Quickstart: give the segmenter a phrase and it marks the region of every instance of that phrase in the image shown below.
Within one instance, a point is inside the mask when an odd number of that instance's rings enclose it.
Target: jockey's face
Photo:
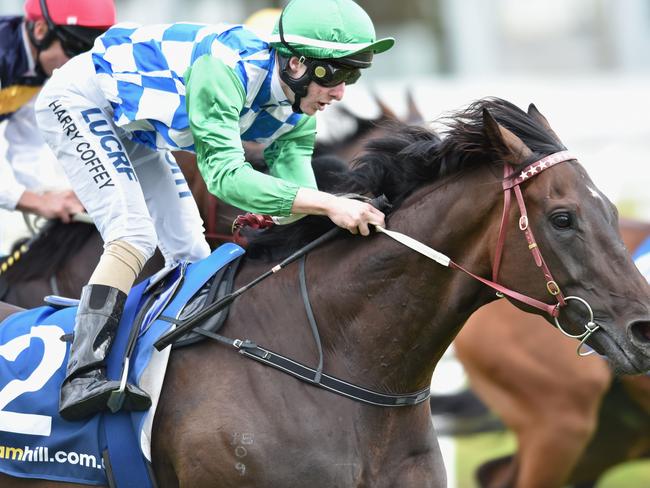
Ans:
[[[307,95],[302,98],[300,103],[300,107],[303,112],[308,115],[313,115],[318,111],[322,111],[333,101],[339,101],[343,98],[346,86],[344,82],[332,87],[325,87],[311,81],[308,86]],[[298,78],[304,74],[307,68],[304,64],[298,62],[298,58],[292,56],[289,63],[292,78]],[[294,96],[290,89],[288,96],[292,103],[294,100]]]
[[[49,77],[55,69],[59,68],[70,59],[64,52],[59,40],[55,39],[47,48],[42,50],[38,56],[37,63],[39,63],[45,74]],[[47,25],[44,21],[40,20],[35,22],[34,29],[34,34],[37,40],[40,41],[47,35],[48,29]],[[36,48],[32,46],[32,53],[35,58],[37,54]]]

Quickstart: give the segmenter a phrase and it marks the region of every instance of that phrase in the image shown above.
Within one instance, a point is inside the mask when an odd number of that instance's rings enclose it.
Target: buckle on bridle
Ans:
[[[524,215],[520,217],[519,222],[519,226],[520,230],[525,231],[528,227],[529,223],[528,221],[528,217],[525,215]]]
[[[560,291],[559,287],[555,281],[551,280],[546,283],[546,286],[549,293],[554,296],[559,295]]]

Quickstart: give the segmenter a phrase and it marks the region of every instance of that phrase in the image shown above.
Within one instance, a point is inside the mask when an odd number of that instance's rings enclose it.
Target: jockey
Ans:
[[[91,2],[83,0],[27,0],[24,5],[25,16],[0,17],[0,121],[6,121],[5,136],[7,146],[6,157],[0,157],[0,208],[11,210],[17,209],[37,214],[47,218],[59,218],[65,222],[69,221],[70,215],[84,211],[72,190],[37,192],[39,190],[58,186],[68,188],[69,184],[63,176],[50,149],[45,143],[39,133],[34,115],[34,102],[36,94],[50,75],[72,57],[91,48],[95,38],[115,22],[115,9],[113,0],[99,0]]]
[[[226,202],[247,211],[272,215],[321,214],[354,233],[369,234],[369,224],[384,225],[384,215],[369,204],[317,191],[311,164],[315,135],[315,113],[343,97],[346,85],[356,82],[362,69],[370,67],[373,55],[392,47],[394,39],[376,40],[373,24],[364,10],[351,0],[293,0],[287,5],[268,43],[240,25],[208,25],[184,23],[143,26],[120,23],[98,38],[91,52],[76,57],[55,73],[37,99],[36,114],[39,127],[64,168],[76,192],[106,242],[104,252],[81,297],[67,371],[60,398],[60,414],[67,419],[80,419],[106,408],[106,401],[119,384],[105,378],[105,358],[114,338],[127,295],[137,275],[158,245],[168,265],[181,260],[197,261],[209,255],[198,210],[170,150],[196,151],[197,163],[210,192]],[[254,170],[244,159],[242,140],[264,143],[269,175]],[[146,410],[151,402],[146,393],[128,384],[123,409]]]

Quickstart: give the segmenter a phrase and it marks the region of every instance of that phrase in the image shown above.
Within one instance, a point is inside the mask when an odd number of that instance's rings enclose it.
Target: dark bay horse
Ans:
[[[43,304],[43,297],[54,294],[71,298],[79,298],[82,288],[88,281],[103,251],[103,240],[93,224],[75,223],[65,224],[57,220],[48,222],[29,243],[28,248],[15,263],[0,275],[0,300],[25,308],[33,308]],[[145,265],[139,279],[144,279],[163,267],[164,262],[161,253],[157,252]],[[22,248],[20,241],[16,248]]]
[[[204,343],[172,353],[153,429],[153,464],[160,487],[226,487],[445,487],[446,477],[427,402],[393,409],[366,405],[296,380],[214,344]],[[524,222],[512,211],[503,220],[508,232],[503,246],[498,246],[503,210],[503,184],[519,180],[502,178],[505,163],[528,174],[550,155],[565,149],[533,106],[527,114],[504,100],[486,98],[454,116],[444,139],[423,128],[406,128],[373,142],[352,173],[345,190],[370,195],[385,194],[395,206],[387,220],[388,228],[410,236],[446,254],[482,279],[490,279],[495,249],[503,247],[499,283],[522,294],[526,311],[543,300],[555,314],[555,299],[524,238],[516,228]],[[381,234],[363,238],[341,233],[341,237],[311,253],[306,264],[306,280],[313,311],[320,328],[326,373],[384,394],[404,394],[427,388],[436,363],[469,316],[479,307],[495,299],[494,291],[466,275],[435,263]],[[539,173],[522,184],[529,227],[537,237],[537,244],[564,297],[578,296],[591,305],[598,328],[589,338],[588,344],[608,357],[619,373],[637,373],[650,370],[650,308],[647,284],[635,267],[618,234],[616,209],[594,186],[581,164],[571,158]],[[304,364],[315,364],[317,355],[299,290],[297,266],[291,266],[248,292],[234,303],[222,333],[232,337],[248,338]],[[267,231],[240,270],[234,286],[239,287],[269,269],[264,250],[288,252],[319,235],[329,222],[315,218]],[[578,333],[590,319],[583,306],[567,299],[558,319],[567,330]],[[0,477],[3,487],[40,487],[52,484]]]
[[[620,376],[622,387],[612,388],[612,373],[605,359],[597,355],[578,358],[574,341],[540,324],[540,317],[520,311],[502,299],[483,307],[472,315],[454,342],[456,353],[467,373],[472,388],[517,437],[517,451],[515,455],[488,462],[478,471],[482,487],[552,488],[594,482],[608,469],[617,464],[650,455],[650,376]],[[620,230],[626,247],[633,252],[650,234],[650,223],[621,219]],[[620,405],[616,410],[600,408],[603,402]]]

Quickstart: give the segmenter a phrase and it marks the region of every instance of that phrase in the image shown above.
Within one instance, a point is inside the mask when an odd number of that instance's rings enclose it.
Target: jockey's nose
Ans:
[[[332,87],[329,93],[332,98],[338,101],[339,101],[343,98],[345,90],[345,82],[343,82],[333,87]]]

